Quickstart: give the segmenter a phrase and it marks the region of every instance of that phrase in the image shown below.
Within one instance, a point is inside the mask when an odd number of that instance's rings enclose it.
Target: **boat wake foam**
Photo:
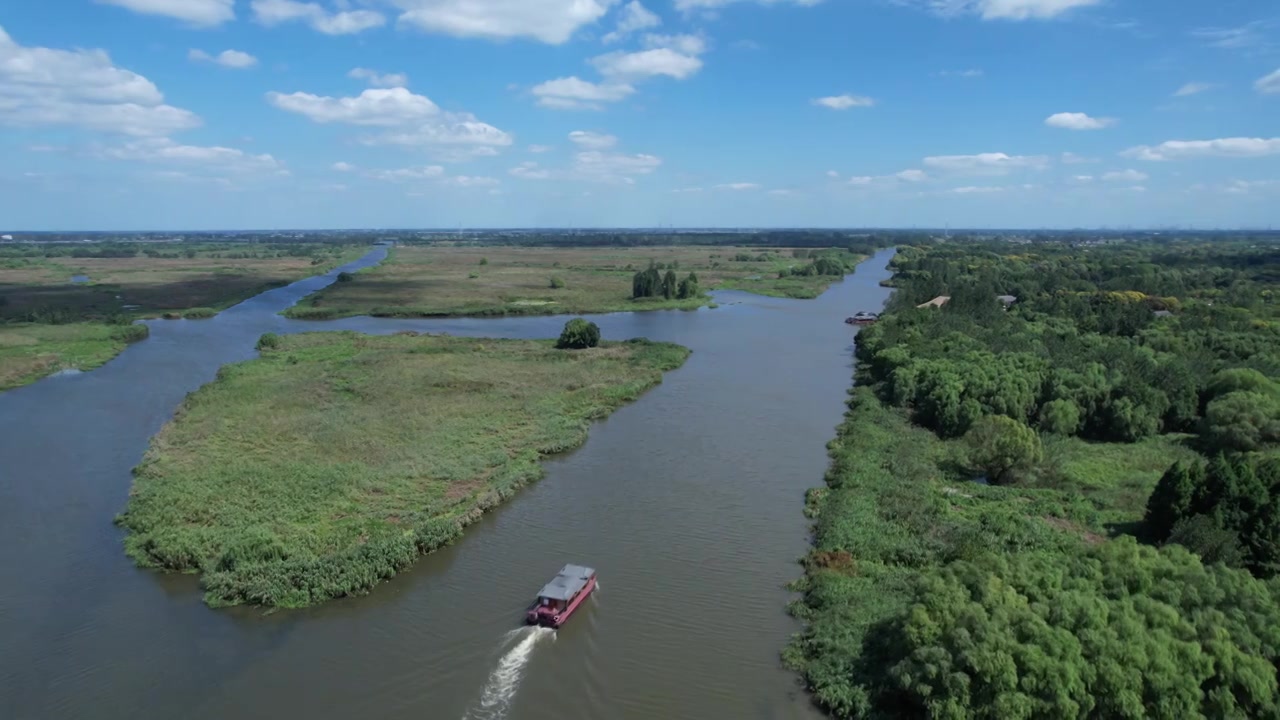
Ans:
[[[503,646],[519,639],[502,657],[488,679],[477,705],[464,716],[464,720],[499,720],[506,716],[535,647],[545,641],[555,640],[555,630],[543,627],[526,627],[511,631],[504,637]]]

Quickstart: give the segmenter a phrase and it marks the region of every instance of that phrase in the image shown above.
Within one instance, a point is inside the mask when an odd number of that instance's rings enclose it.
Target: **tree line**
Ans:
[[[665,299],[687,299],[699,297],[701,293],[698,279],[695,273],[691,271],[684,279],[678,279],[674,269],[669,269],[664,273],[651,263],[648,269],[636,272],[633,278],[632,299],[661,297]]]

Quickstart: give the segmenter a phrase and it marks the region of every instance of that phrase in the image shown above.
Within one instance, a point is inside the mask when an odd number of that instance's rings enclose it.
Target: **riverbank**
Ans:
[[[687,246],[673,247],[576,247],[566,248],[403,246],[395,248],[387,262],[335,284],[284,312],[286,316],[299,319],[327,319],[364,315],[379,317],[430,317],[580,314],[673,309],[695,309],[712,303],[705,295],[686,299],[632,298],[633,274],[653,266],[664,272],[671,270],[682,280],[691,272],[697,275],[701,289],[735,289],[775,297],[815,298],[845,274],[796,275],[791,272],[805,269],[820,252],[832,255],[848,272],[865,257],[842,250],[826,251],[794,249]]]
[[[16,246],[0,249],[0,391],[24,385],[64,370],[90,371],[113,359],[131,342],[147,338],[146,327],[129,325],[140,318],[204,319],[266,290],[330,270],[360,257],[369,249],[357,246],[187,243],[181,245],[150,247],[132,245],[69,249],[64,246]]]
[[[1054,283],[1084,264],[1116,286],[1141,286],[1132,253],[1165,251],[1124,248],[1075,257],[1070,248],[1038,248],[1062,269],[1046,272],[1046,258],[1021,248],[995,246],[906,248],[894,259],[898,292],[880,322],[857,336],[857,383],[830,452],[826,486],[809,492],[805,509],[815,528],[794,613],[806,626],[784,653],[787,664],[802,674],[817,703],[838,719],[888,716],[1115,717],[1267,716],[1280,709],[1275,672],[1280,638],[1280,590],[1263,568],[1255,579],[1230,552],[1234,539],[1212,514],[1198,517],[1162,546],[1148,545],[1151,506],[1175,469],[1226,449],[1187,432],[1215,426],[1214,395],[1261,374],[1229,369],[1243,362],[1219,337],[1202,347],[1200,376],[1180,366],[1203,327],[1267,344],[1262,323],[1237,309],[1206,305],[1203,316],[1170,321],[1141,303],[1080,287],[1073,295],[1040,291],[1037,282]],[[1273,507],[1276,491],[1261,465],[1256,480],[1244,470],[1237,481],[1252,492],[1252,507]],[[1185,277],[1161,278],[1184,289],[1201,286],[1194,273],[1227,272],[1191,263]],[[1250,297],[1252,264],[1222,264],[1238,274],[1239,297]],[[1006,311],[995,298],[1020,287],[1016,308]],[[952,298],[943,310],[916,307],[937,294]],[[1257,533],[1251,546],[1274,544],[1276,536]],[[1183,308],[1197,299],[1187,290]]]
[[[689,354],[682,346],[638,340],[581,351],[555,350],[551,341],[487,340],[415,335],[371,336],[347,332],[306,334],[266,340],[261,358],[223,368],[217,381],[192,394],[169,425],[157,435],[137,472],[128,507],[118,521],[129,533],[125,550],[140,566],[200,574],[209,605],[253,604],[294,608],[366,592],[425,554],[454,540],[468,523],[542,474],[540,458],[579,446],[586,439],[588,426],[662,381],[662,373],[679,367]]]

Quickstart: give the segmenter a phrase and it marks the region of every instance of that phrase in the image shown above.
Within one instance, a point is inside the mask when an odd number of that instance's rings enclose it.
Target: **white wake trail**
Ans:
[[[556,634],[553,629],[542,627],[528,627],[515,630],[508,634],[506,638],[519,637],[519,641],[501,658],[488,680],[482,692],[478,705],[464,716],[464,720],[499,720],[506,716],[528,663],[536,646],[545,640],[554,640]]]

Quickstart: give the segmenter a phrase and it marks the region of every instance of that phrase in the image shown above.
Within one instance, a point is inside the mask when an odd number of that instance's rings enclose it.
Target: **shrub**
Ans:
[[[972,469],[985,473],[992,484],[1006,484],[1016,481],[1020,475],[1039,463],[1043,457],[1041,442],[1035,431],[1023,424],[1006,416],[995,415],[982,417],[975,422],[964,438],[969,451],[969,459]]]
[[[193,308],[183,312],[183,318],[188,320],[199,319],[208,319],[213,317],[217,314],[216,311],[210,308]]]
[[[577,318],[567,322],[557,344],[556,348],[567,349],[582,349],[596,347],[600,340],[600,330],[596,324],[581,318]]]
[[[487,258],[482,257],[479,262],[479,265],[484,266],[488,265],[489,260],[488,262]]]
[[[337,278],[337,282],[352,282],[355,278],[354,274],[344,271],[338,274]]]
[[[558,277],[550,277],[549,287],[552,289],[562,289],[566,287],[564,280]]]
[[[257,342],[256,347],[259,351],[278,348],[281,344],[281,340],[280,336],[274,333],[266,333],[261,336]]]
[[[111,334],[111,338],[128,343],[133,343],[141,341],[149,337],[149,326],[142,324],[135,324],[119,327],[113,330]]]
[[[468,278],[471,279],[478,279],[480,276],[478,272],[469,272]]]

